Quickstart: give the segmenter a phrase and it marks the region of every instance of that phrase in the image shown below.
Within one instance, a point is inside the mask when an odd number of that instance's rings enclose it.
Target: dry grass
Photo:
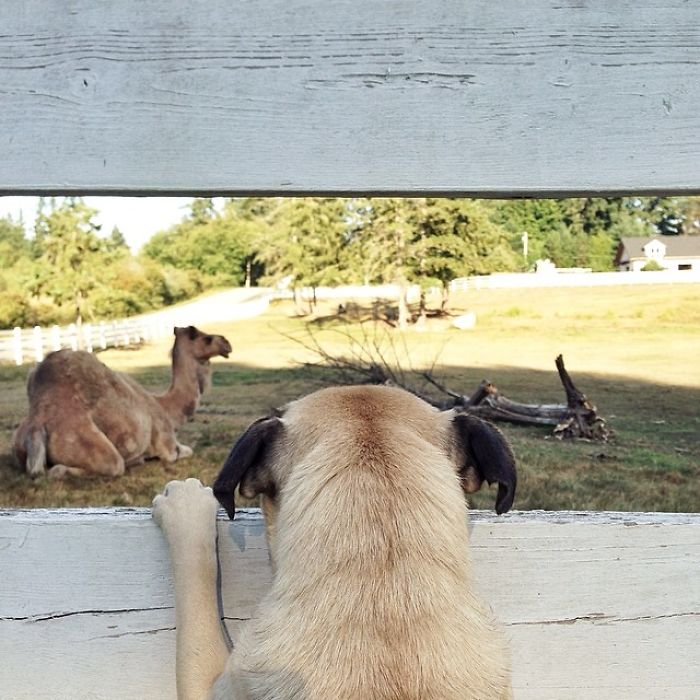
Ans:
[[[561,352],[576,384],[592,398],[617,434],[612,444],[562,443],[549,438],[549,429],[505,427],[519,461],[521,479],[516,508],[700,511],[700,287],[680,286],[570,290],[482,290],[453,298],[453,313],[469,308],[478,312],[477,328],[469,332],[451,329],[448,322],[433,321],[425,332],[408,331],[404,337],[415,368],[428,367],[439,353],[436,371],[452,387],[469,393],[483,377],[491,379],[508,397],[522,401],[562,401],[563,395],[554,366],[554,357]],[[96,479],[33,482],[14,468],[9,451],[11,431],[26,411],[24,383],[26,369],[0,365],[0,480],[0,506],[146,505],[168,479],[195,476],[210,484],[237,434],[263,412],[322,385],[329,377],[321,370],[304,370],[298,365],[313,356],[286,336],[305,337],[305,320],[292,317],[292,307],[282,304],[256,319],[209,327],[205,330],[225,334],[235,346],[231,361],[216,361],[212,391],[206,395],[195,421],[181,429],[181,441],[194,447],[195,457],[178,463],[168,475],[157,461],[135,468],[119,480]],[[129,372],[150,389],[165,389],[169,379],[168,341],[134,350],[109,350],[99,358],[113,369]],[[331,318],[332,304],[323,309],[330,317],[314,326],[323,346],[340,353],[345,349],[342,333],[358,333],[357,328]],[[479,494],[473,501],[479,507],[491,506],[491,494]]]

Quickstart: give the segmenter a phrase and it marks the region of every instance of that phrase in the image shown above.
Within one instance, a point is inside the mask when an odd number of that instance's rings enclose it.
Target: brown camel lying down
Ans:
[[[396,388],[363,386],[325,389],[290,404],[282,411],[254,422],[234,446],[212,490],[193,479],[170,483],[153,504],[153,515],[169,541],[174,574],[177,629],[177,687],[180,700],[505,700],[511,697],[508,652],[490,613],[473,591],[464,491],[475,491],[485,481],[499,483],[496,510],[501,514],[512,506],[516,485],[516,464],[505,438],[495,427],[475,417],[437,410],[414,396]],[[235,487],[247,498],[261,493],[273,573],[273,584],[229,654],[217,606],[216,497],[233,518]]]
[[[96,474],[113,477],[123,474],[126,467],[141,463],[148,458],[159,458],[167,464],[192,454],[191,448],[177,443],[176,430],[193,416],[208,376],[209,359],[218,355],[228,357],[232,346],[223,336],[204,334],[193,326],[174,329],[175,339],[172,351],[172,379],[170,388],[162,395],[151,394],[128,375],[112,371],[90,353],[63,349],[49,354],[30,374],[28,379],[29,415],[18,427],[13,437],[13,449],[17,462],[32,478],[47,472],[50,478],[61,478],[67,474],[76,475]]]

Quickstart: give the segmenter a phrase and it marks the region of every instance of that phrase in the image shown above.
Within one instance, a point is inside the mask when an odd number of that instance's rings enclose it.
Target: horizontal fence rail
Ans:
[[[495,273],[487,275],[458,278],[449,283],[449,291],[463,291],[473,289],[576,287],[621,286],[664,284],[700,284],[700,271],[676,271],[621,272],[574,272],[556,271],[540,273]]]
[[[554,270],[545,272],[495,273],[457,278],[448,283],[449,292],[485,289],[514,288],[625,286],[664,284],[700,284],[700,270],[685,271],[612,272],[597,272],[554,268]],[[302,301],[319,300],[375,299],[397,300],[401,293],[401,286],[394,284],[382,285],[350,285],[307,287],[300,287],[295,290],[287,288],[278,288],[274,294],[274,299],[297,299]],[[421,290],[420,285],[412,284],[407,287],[407,302],[416,303],[420,300]],[[427,296],[439,297],[442,291],[437,285],[423,290]]]
[[[476,588],[492,607],[512,645],[514,700],[697,700],[700,677],[697,655],[700,619],[700,514],[650,514],[534,511],[497,516],[481,512],[470,513],[470,539]],[[171,700],[175,695],[175,622],[170,562],[164,539],[146,509],[0,511],[0,542],[2,569],[0,586],[0,696],[16,700],[89,698],[93,700]],[[224,620],[234,639],[270,585],[271,577],[261,514],[252,509],[240,511],[233,523],[221,517],[218,524]]]
[[[117,347],[126,347],[155,340],[171,334],[174,326],[183,325],[195,325],[248,318],[258,315],[267,309],[272,293],[268,290],[235,290],[215,294],[175,307],[131,318],[76,325],[43,327],[37,326],[29,329],[15,328],[11,330],[0,331],[0,362],[13,362],[17,365],[33,362],[40,362],[49,352],[63,348],[81,349],[91,352]]]
[[[72,1],[67,13],[65,0],[25,0],[22,12],[3,11],[0,36],[2,103],[0,114],[0,193],[80,193],[263,194],[360,193],[514,196],[685,193],[700,191],[697,135],[700,131],[700,17],[696,3],[685,0],[446,0],[386,2],[371,0],[249,0],[231,5],[230,0],[209,0],[192,10],[168,0]]]

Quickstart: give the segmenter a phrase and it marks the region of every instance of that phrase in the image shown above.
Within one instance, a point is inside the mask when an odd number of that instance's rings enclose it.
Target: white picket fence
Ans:
[[[11,331],[0,331],[0,361],[13,361],[17,365],[35,361],[40,362],[48,352],[63,348],[82,349],[90,352],[111,347],[126,347],[164,336],[168,332],[172,332],[163,321],[159,322],[155,319],[147,322],[142,319],[124,319],[115,321],[93,324],[87,323],[78,328],[75,323],[63,328],[56,325],[46,328],[35,326],[30,329],[15,328]]]
[[[136,317],[95,323],[85,323],[79,329],[74,323],[67,326],[36,327],[25,329],[17,327],[11,330],[0,331],[0,362],[13,362],[17,365],[32,362],[40,362],[49,352],[63,348],[81,349],[91,352],[112,347],[128,347],[155,340],[172,333],[173,327],[193,324],[197,325],[222,321],[240,320],[258,315],[267,309],[273,292],[263,289],[234,289],[215,294],[172,308]]]
[[[318,300],[382,299],[393,300],[398,299],[401,293],[401,287],[396,284],[376,284],[372,285],[347,285],[308,287],[300,287],[296,289],[297,298],[301,301],[311,301],[314,297]],[[415,303],[419,301],[421,289],[419,285],[413,284],[408,286],[407,299],[409,303]],[[287,300],[294,299],[295,291],[289,288],[278,288],[275,292],[274,298]],[[428,293],[439,293],[439,287],[427,289]]]
[[[682,271],[665,271],[629,272],[564,272],[558,271],[515,273],[495,273],[488,275],[459,278],[449,283],[450,291],[460,291],[486,289],[513,288],[587,287],[629,285],[668,284],[700,283],[700,272],[696,270]]]

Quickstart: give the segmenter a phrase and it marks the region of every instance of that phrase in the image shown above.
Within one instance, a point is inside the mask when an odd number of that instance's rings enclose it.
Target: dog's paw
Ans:
[[[183,481],[172,481],[167,484],[162,494],[155,497],[152,504],[152,516],[158,525],[167,532],[180,528],[187,532],[202,526],[215,525],[218,504],[210,487],[204,487],[198,479],[190,478]]]

